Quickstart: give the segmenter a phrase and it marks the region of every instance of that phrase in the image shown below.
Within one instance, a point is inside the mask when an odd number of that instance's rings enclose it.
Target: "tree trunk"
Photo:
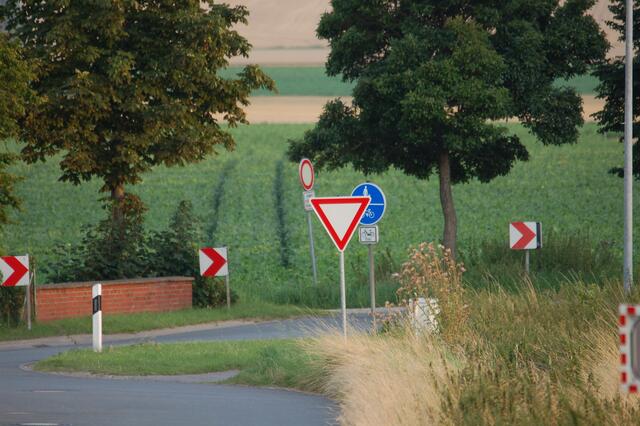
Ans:
[[[119,229],[124,220],[124,205],[125,193],[124,184],[119,184],[111,189],[112,211],[112,219],[114,223],[118,225],[117,228]]]
[[[451,171],[449,155],[448,151],[444,151],[440,154],[439,161],[439,175],[440,197],[444,218],[444,223],[443,244],[445,248],[450,249],[452,255],[455,260],[456,256],[456,244],[457,222],[455,208],[453,200],[451,178]]]

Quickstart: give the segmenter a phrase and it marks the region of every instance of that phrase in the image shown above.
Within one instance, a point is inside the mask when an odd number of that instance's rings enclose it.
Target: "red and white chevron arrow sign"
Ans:
[[[24,256],[10,256],[0,257],[0,286],[6,287],[23,286],[29,286],[29,259],[28,254]]]
[[[509,227],[510,239],[510,248],[516,250],[525,250],[538,249],[542,247],[541,228],[541,223],[537,222],[512,222]]]
[[[200,275],[207,277],[224,276],[228,276],[227,247],[217,248],[212,248],[208,247],[200,249],[199,253]]]

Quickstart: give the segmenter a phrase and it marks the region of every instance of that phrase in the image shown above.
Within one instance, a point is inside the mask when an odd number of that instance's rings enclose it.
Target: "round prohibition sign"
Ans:
[[[310,160],[304,157],[300,162],[299,167],[299,175],[300,181],[304,189],[304,190],[308,191],[312,189],[314,184],[314,169],[312,164]]]

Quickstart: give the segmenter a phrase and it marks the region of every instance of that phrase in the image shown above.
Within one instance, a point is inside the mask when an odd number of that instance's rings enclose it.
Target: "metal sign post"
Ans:
[[[359,238],[360,243],[368,246],[369,277],[372,323],[374,332],[377,330],[375,316],[376,298],[375,291],[375,264],[373,246],[379,242],[379,231],[376,225],[383,217],[386,207],[386,198],[381,188],[374,184],[369,182],[365,182],[357,186],[352,192],[351,196],[367,196],[371,197],[371,201],[360,221]]]
[[[630,293],[633,281],[633,242],[632,238],[633,224],[633,207],[632,202],[633,192],[632,159],[633,143],[633,4],[633,0],[626,0],[625,39],[625,96],[624,119],[624,153],[625,157],[624,162],[624,250],[623,254],[624,260],[623,272],[624,290],[626,294]]]
[[[303,194],[304,208],[307,215],[308,230],[310,243],[310,252],[312,269],[313,281],[314,286],[318,286],[317,277],[317,269],[313,234],[311,216],[310,214],[313,209],[310,202],[311,198],[315,197],[315,193],[313,190],[315,179],[315,175],[313,166],[310,160],[304,157],[299,164],[299,179],[304,190]]]
[[[93,339],[93,348],[94,352],[102,352],[102,302],[101,304],[102,297],[101,284],[97,284],[93,285],[92,290],[92,309],[93,315],[92,319]]]
[[[343,336],[346,342],[347,336],[347,325],[346,302],[346,291],[345,274],[344,251],[340,251],[340,285],[341,305],[343,332]]]
[[[29,282],[26,289],[27,316],[27,320],[28,330],[32,330],[31,307],[31,291],[33,284],[33,275],[31,272]]]
[[[315,192],[312,190],[308,190],[303,193],[304,207],[307,217],[308,231],[310,243],[310,252],[312,268],[313,280],[314,286],[317,286],[317,268],[316,261],[314,240],[313,235],[313,230],[311,217],[311,213],[313,210],[310,201],[311,198],[315,197]]]
[[[338,250],[340,255],[340,285],[343,334],[346,341],[347,333],[346,292],[344,258],[344,252],[352,236],[356,229],[357,225],[371,200],[368,196],[366,197],[328,197],[312,198],[310,201],[316,214]]]

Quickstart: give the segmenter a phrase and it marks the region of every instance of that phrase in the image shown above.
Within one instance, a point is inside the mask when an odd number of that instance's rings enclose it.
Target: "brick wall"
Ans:
[[[103,314],[173,311],[192,307],[192,277],[162,277],[156,278],[109,281],[102,281],[102,304]],[[75,317],[90,316],[92,312],[91,295],[94,282],[78,283],[47,284],[36,287],[36,317],[38,321],[47,321]]]

